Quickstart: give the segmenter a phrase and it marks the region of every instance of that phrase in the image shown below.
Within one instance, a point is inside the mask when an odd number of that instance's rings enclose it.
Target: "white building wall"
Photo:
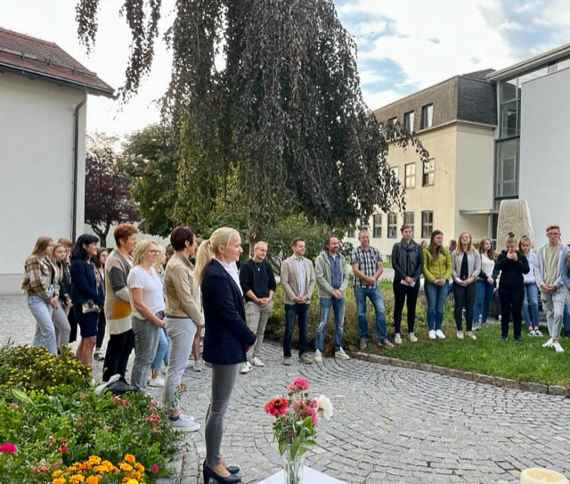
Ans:
[[[567,200],[570,181],[570,68],[529,82],[522,87],[520,160],[519,175],[519,198],[528,202],[536,236],[536,246],[546,243],[545,227],[550,224],[557,224],[561,226],[563,241],[570,243],[570,206]]]
[[[34,80],[14,74],[4,73],[0,75],[0,224],[3,234],[0,238],[0,294],[18,293],[22,276],[24,260],[29,255],[38,236],[45,235],[55,238],[63,237],[70,238],[72,233],[74,110],[79,103],[86,100],[86,93],[40,80]],[[80,110],[77,226],[79,231],[84,225],[85,121],[86,105]]]

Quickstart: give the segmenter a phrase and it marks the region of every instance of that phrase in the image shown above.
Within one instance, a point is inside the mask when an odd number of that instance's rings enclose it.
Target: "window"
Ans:
[[[407,212],[404,212],[404,224],[406,225],[410,225],[412,229],[412,237],[415,232],[415,216],[414,212],[409,211],[405,211]]]
[[[433,211],[421,211],[421,224],[422,222],[421,235],[422,239],[430,239],[431,235],[433,231]]]
[[[434,185],[435,177],[435,161],[433,158],[423,162],[422,173],[422,186],[430,186]]]
[[[520,111],[521,107],[520,90],[517,79],[510,82],[502,82],[499,89],[500,109],[499,119],[500,123],[499,128],[499,138],[505,138],[517,136],[520,134]]]
[[[405,188],[415,188],[416,182],[416,176],[415,163],[410,163],[405,165]]]
[[[388,213],[388,229],[387,236],[389,239],[393,239],[397,238],[397,214],[393,212],[389,212],[391,213]]]
[[[421,129],[425,129],[429,128],[433,126],[433,111],[434,107],[433,104],[429,104],[422,107],[421,128]]]
[[[495,180],[495,198],[512,198],[518,196],[518,150],[519,140],[516,138],[497,143],[496,167]]]
[[[382,215],[380,214],[374,214],[373,217],[373,238],[382,238]]]
[[[410,111],[412,112],[405,113],[404,116],[404,125],[405,129],[409,132],[414,132],[414,111]]]

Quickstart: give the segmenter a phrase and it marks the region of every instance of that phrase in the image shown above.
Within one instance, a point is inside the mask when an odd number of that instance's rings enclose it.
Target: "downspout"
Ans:
[[[77,199],[78,186],[79,140],[79,113],[81,109],[85,104],[85,99],[74,108],[74,135],[73,158],[73,188],[72,211],[72,241],[76,241],[77,233],[76,227],[77,223],[77,210],[78,206]]]

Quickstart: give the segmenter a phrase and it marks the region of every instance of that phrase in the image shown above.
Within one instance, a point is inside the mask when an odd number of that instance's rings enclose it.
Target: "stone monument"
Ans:
[[[533,227],[529,208],[526,200],[503,200],[500,205],[498,218],[497,233],[497,249],[501,251],[504,247],[504,242],[509,232],[513,232],[519,240],[524,234],[534,241],[535,233]]]

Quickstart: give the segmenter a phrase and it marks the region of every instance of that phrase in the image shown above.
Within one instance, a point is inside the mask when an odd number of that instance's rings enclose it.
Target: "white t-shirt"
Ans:
[[[138,288],[142,289],[143,299],[144,304],[154,313],[164,311],[165,307],[162,282],[155,269],[151,268],[149,273],[142,266],[136,266],[131,269],[127,278],[127,284],[129,289]],[[145,319],[142,315],[135,310],[131,300],[134,315],[141,319]]]

